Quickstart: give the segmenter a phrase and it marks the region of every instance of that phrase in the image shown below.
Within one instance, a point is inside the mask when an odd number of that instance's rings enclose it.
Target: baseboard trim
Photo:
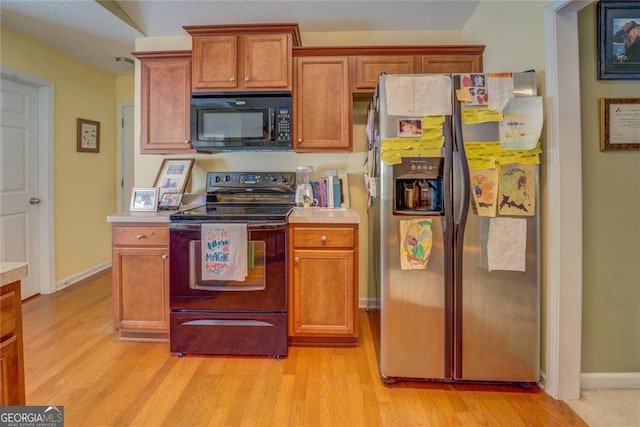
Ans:
[[[59,291],[63,289],[87,278],[94,275],[99,273],[111,267],[111,260],[110,260],[100,264],[64,279],[56,283],[56,291]]]
[[[624,372],[622,373],[582,373],[580,379],[581,389],[604,389],[621,388],[625,389],[640,388],[640,372]]]

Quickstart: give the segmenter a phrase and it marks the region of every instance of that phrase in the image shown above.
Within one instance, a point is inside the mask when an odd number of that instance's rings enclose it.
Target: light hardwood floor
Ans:
[[[281,360],[247,357],[186,357],[179,360],[168,352],[168,343],[140,343],[119,341],[111,323],[111,274],[107,271],[54,294],[35,297],[25,302],[23,309],[25,352],[26,399],[28,405],[64,405],[66,426],[398,426],[587,426],[563,401],[556,401],[538,389],[528,390],[507,386],[459,385],[423,382],[400,383],[392,386],[384,386],[379,378],[369,324],[365,312],[360,315],[360,346],[353,348],[326,348],[290,347],[289,356]]]

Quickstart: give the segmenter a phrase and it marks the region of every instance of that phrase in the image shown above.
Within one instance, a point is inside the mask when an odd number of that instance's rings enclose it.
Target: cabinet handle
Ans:
[[[137,236],[136,234],[136,239],[140,240],[145,238],[148,236],[143,234],[138,234]],[[153,231],[149,236],[150,237],[152,237],[154,235]]]
[[[323,236],[322,235],[320,239],[322,242],[326,242],[327,241],[327,237],[324,235]]]
[[[230,77],[229,80],[230,82],[234,82],[235,81],[235,77]]]
[[[299,261],[299,257],[295,256],[297,257],[294,257],[294,262],[298,263]]]

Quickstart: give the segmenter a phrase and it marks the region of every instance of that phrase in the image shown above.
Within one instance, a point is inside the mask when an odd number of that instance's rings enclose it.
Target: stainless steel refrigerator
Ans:
[[[471,180],[470,162],[465,153],[465,144],[493,143],[500,140],[499,123],[495,121],[467,124],[461,118],[461,106],[472,111],[474,102],[461,103],[463,96],[487,96],[474,88],[470,91],[463,88],[468,78],[487,79],[485,74],[467,75],[437,75],[437,82],[444,82],[433,95],[435,99],[450,96],[450,105],[441,124],[442,146],[430,145],[416,156],[403,143],[406,123],[421,125],[422,114],[404,115],[402,109],[392,105],[387,83],[391,77],[403,93],[394,95],[393,103],[405,99],[411,104],[405,111],[411,113],[414,105],[431,96],[428,83],[410,91],[419,76],[382,75],[370,106],[367,130],[369,146],[365,180],[367,184],[369,255],[369,313],[382,380],[389,383],[402,379],[426,379],[448,381],[535,383],[539,380],[540,306],[539,203],[523,215],[497,214],[493,216],[480,216],[472,192],[477,190]],[[503,217],[520,225],[518,245],[525,245],[522,268],[491,268],[489,244],[491,226],[500,223]],[[512,85],[502,97],[531,97],[536,95],[535,72],[500,74],[510,76]],[[428,225],[428,254],[414,242],[417,230],[406,229]],[[539,199],[538,165],[534,165],[534,174],[526,185],[533,185],[534,199]],[[408,257],[419,258],[417,264],[427,258],[426,267],[407,266]],[[414,137],[419,138],[426,131],[418,129]],[[497,236],[510,238],[508,229]],[[396,144],[397,152],[388,149],[390,144]],[[497,196],[497,203],[510,202]]]

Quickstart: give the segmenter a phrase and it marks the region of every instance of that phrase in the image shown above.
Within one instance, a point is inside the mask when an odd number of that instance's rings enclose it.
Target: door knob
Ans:
[[[41,201],[42,200],[36,197],[33,197],[29,199],[29,203],[32,205],[35,205],[40,203]]]

